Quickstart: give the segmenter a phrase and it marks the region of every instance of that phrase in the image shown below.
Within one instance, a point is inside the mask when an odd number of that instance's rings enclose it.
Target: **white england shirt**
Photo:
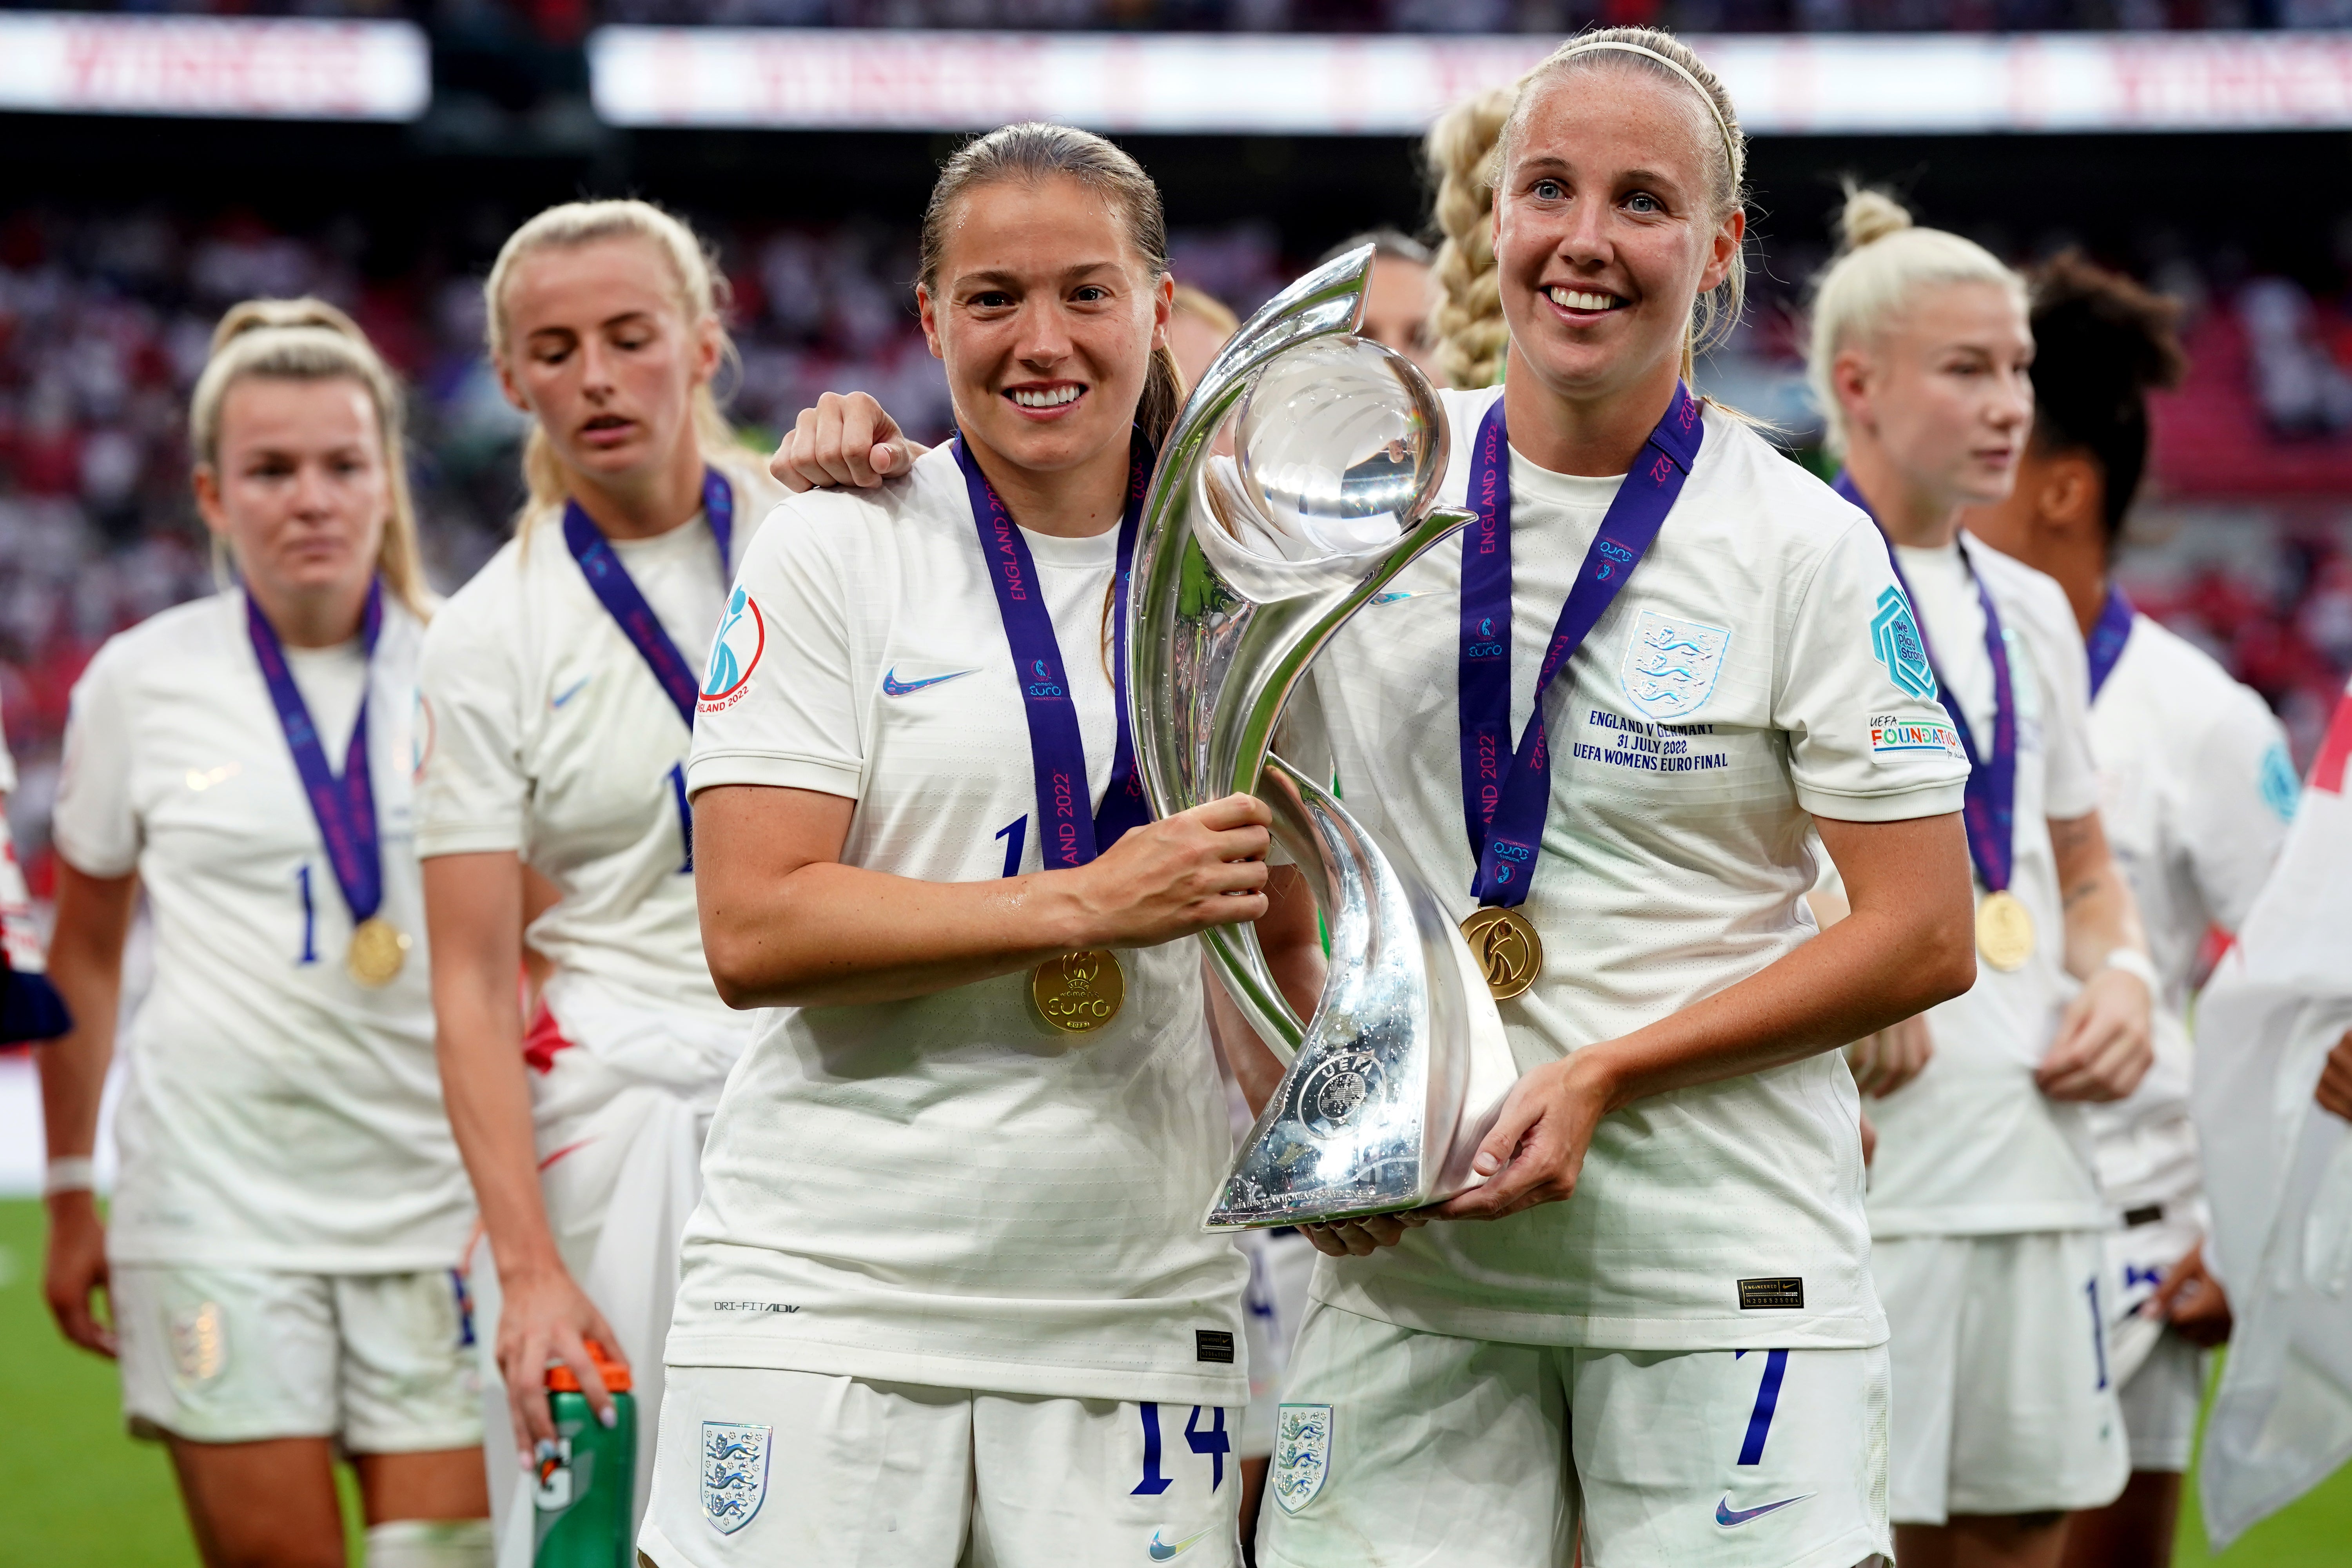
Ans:
[[[1224,1100],[1207,1037],[1194,942],[1119,952],[1128,992],[1117,1021],[1078,1040],[1032,1019],[1025,972],[895,1004],[761,1011],[753,1046],[730,1079],[705,1149],[705,1198],[688,1225],[669,1363],[769,1367],[1013,1394],[1240,1405],[1249,1397],[1240,1351],[1245,1263],[1230,1241],[1198,1224],[1232,1153]],[[1032,758],[1021,690],[956,457],[945,447],[924,456],[907,478],[866,493],[795,496],[768,521],[744,565],[727,633],[735,688],[703,700],[689,787],[747,784],[815,790],[856,802],[842,862],[924,881],[981,881],[1041,867]],[[1095,803],[1108,785],[1117,723],[1102,638],[1117,532],[1077,541],[1026,534],[1071,683]]]
[[[690,1089],[715,1085],[748,1039],[748,1024],[719,999],[701,951],[685,773],[692,731],[636,648],[594,594],[563,539],[561,508],[541,508],[434,618],[423,656],[417,847],[423,857],[511,850],[553,883],[562,898],[531,925],[528,942],[555,965],[545,999],[566,1039],[644,1075]],[[611,541],[614,550],[688,666],[703,670],[722,616],[732,563],[721,560],[709,523],[699,516],[654,539]],[[776,490],[730,473],[735,496],[733,551],[739,562]]]
[[[2048,821],[2080,818],[2099,805],[2087,715],[2087,668],[2082,639],[2064,595],[2053,579],[1962,534],[1969,554],[1964,563],[1959,545],[1897,551],[1941,675],[1951,686],[1980,749],[1992,743],[1995,688],[1981,604],[1967,566],[1972,563],[2001,622],[2018,716],[2011,889],[2032,914],[2036,942],[2022,968],[2006,973],[1979,958],[1974,987],[1927,1015],[1935,1054],[1918,1078],[1870,1107],[1879,1139],[1869,1187],[1872,1230],[1876,1237],[1990,1234],[2100,1227],[2107,1219],[2095,1176],[2084,1106],[2044,1098],[2032,1077],[2055,1038],[2061,1010],[2075,986],[2064,970],[2065,928]]]
[[[93,878],[140,877],[157,942],[153,986],[129,1029],[123,1097],[115,1123],[121,1164],[110,1222],[109,1255],[117,1264],[186,1264],[314,1272],[388,1272],[456,1266],[473,1222],[471,1195],[439,1093],[411,799],[411,724],[421,626],[388,596],[372,668],[356,640],[339,648],[285,650],[331,764],[341,769],[366,680],[371,784],[377,812],[383,891],[380,914],[415,940],[399,975],[381,990],[359,986],[342,963],[353,926],[248,636],[245,596],[233,591],[172,608],[108,640],[75,686],[53,832],[62,858]]]
[[[1890,632],[1904,612],[1881,541],[1865,517],[1738,422],[1710,410],[1695,470],[1647,554],[1546,696],[1553,790],[1527,912],[1544,938],[1546,966],[1531,989],[1499,1006],[1522,1072],[1642,1027],[1754,974],[1816,934],[1803,898],[1817,871],[1808,842],[1814,816],[1874,823],[1956,813],[1965,772],[1948,725]],[[1601,1121],[1573,1197],[1493,1223],[1433,1224],[1368,1259],[1321,1260],[1314,1292],[1337,1307],[1422,1330],[1526,1342],[1662,1351],[1752,1346],[1870,1346],[1887,1331],[1868,1274],[1857,1094],[1842,1056],[1832,1050],[1777,1069],[1644,1099]],[[1320,718],[1345,802],[1462,918],[1471,912],[1475,860],[1464,826],[1456,688],[1462,545],[1445,540],[1349,622],[1314,666],[1312,693],[1295,697],[1285,748],[1307,743]],[[1512,736],[1527,722],[1537,671],[1567,593],[1621,481],[1553,475],[1512,454]],[[1498,392],[1444,394],[1454,453],[1442,499],[1462,504],[1478,423]]]
[[[2137,901],[2159,981],[2156,1022],[2157,1060],[2134,1094],[2120,1102],[2088,1106],[2102,1186],[2112,1209],[2127,1217],[2154,1205],[2189,1206],[2193,1228],[2201,1225],[2196,1141],[2189,1106],[2190,1052],[2185,1019],[2190,978],[2208,928],[2235,932],[2279,853],[2301,791],[2282,726],[2258,695],[2230,677],[2210,656],[2146,616],[2137,616],[2121,655],[2090,708],[2092,735],[2102,779],[2101,814],[2109,843]]]

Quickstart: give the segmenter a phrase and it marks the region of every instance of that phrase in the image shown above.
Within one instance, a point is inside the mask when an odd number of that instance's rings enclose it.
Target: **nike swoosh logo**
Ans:
[[[902,697],[933,685],[961,678],[974,672],[971,669],[906,681],[897,679],[894,668],[887,672],[882,686],[885,694],[894,698]]]
[[[1168,1543],[1161,1541],[1157,1530],[1148,1548],[1149,1556],[1154,1561],[1167,1561],[1175,1557],[1210,1531],[1204,1531],[1174,1543]]]
[[[1723,1528],[1734,1528],[1764,1515],[1808,1499],[1811,1494],[1804,1494],[1748,1509],[1736,1510],[1730,1508],[1727,1493],[1718,1503],[1715,1515],[1717,1523]]]
[[[592,678],[583,678],[562,692],[551,697],[551,709],[559,709],[564,705],[581,691]]]

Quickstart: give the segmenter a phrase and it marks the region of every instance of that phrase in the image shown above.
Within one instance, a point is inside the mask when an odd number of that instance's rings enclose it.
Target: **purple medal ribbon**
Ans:
[[[691,731],[699,693],[699,681],[631,578],[617,552],[575,501],[567,501],[562,530],[567,547],[580,565],[591,589],[646,662]],[[706,468],[703,482],[704,512],[718,546],[722,585],[731,581],[732,494],[727,482],[716,469]]]
[[[1117,738],[1110,778],[1100,808],[1088,814],[1089,789],[1082,733],[1052,620],[1031,553],[1016,523],[971,455],[970,441],[960,434],[953,444],[1024,697],[1033,762],[1041,858],[1047,869],[1082,867],[1129,830],[1150,820],[1136,764],[1125,693],[1127,614],[1129,572],[1155,457],[1139,433],[1131,446],[1128,494],[1117,542],[1113,658]]]
[[[2136,608],[2119,587],[2111,584],[2100,616],[2086,638],[2091,698],[2095,702],[2123,652],[2132,630]]]
[[[1668,409],[1652,432],[1612,500],[1563,605],[1538,673],[1530,716],[1507,763],[1512,600],[1509,455],[1503,399],[1496,399],[1482,422],[1473,451],[1467,498],[1476,520],[1464,533],[1458,688],[1462,781],[1465,826],[1478,866],[1472,890],[1482,905],[1517,906],[1528,897],[1551,793],[1544,698],[1549,687],[1622,588],[1663,525],[1698,455],[1705,430],[1697,404],[1679,381]]]
[[[2017,712],[2006,642],[1994,602],[1973,566],[1965,543],[1955,542],[1979,599],[1985,623],[1985,646],[1994,678],[1995,711],[1990,755],[1981,754],[1958,695],[1937,668],[1930,637],[1891,541],[1887,541],[1890,565],[1913,616],[1941,702],[1958,734],[1971,768],[1964,791],[1963,820],[1970,853],[1979,879],[1989,893],[2006,890],[2011,879],[2017,743]],[[1841,471],[1832,485],[1836,492],[1876,521],[1876,515],[1846,472]]]
[[[367,674],[340,778],[332,770],[274,629],[249,592],[246,595],[249,636],[332,870],[356,926],[375,915],[383,901],[381,855],[369,769]],[[372,583],[363,612],[361,633],[364,662],[371,666],[383,619],[381,584]]]

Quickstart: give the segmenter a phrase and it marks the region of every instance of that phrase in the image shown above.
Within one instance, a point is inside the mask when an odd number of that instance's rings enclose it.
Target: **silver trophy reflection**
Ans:
[[[1301,1022],[1273,983],[1251,926],[1221,927],[1204,937],[1219,978],[1262,1037],[1290,1065],[1203,1222],[1212,1229],[1286,1225],[1395,1212],[1441,1200],[1469,1186],[1477,1133],[1517,1075],[1487,981],[1441,900],[1321,785],[1268,751],[1292,689],[1336,630],[1423,552],[1472,520],[1433,505],[1449,448],[1445,416],[1425,376],[1402,356],[1354,335],[1373,252],[1366,246],[1301,279],[1257,311],[1203,373],[1162,453],[1134,559],[1128,644],[1133,725],[1146,792],[1161,816],[1239,790],[1257,793],[1274,810],[1276,838],[1314,889],[1329,931],[1331,963],[1314,1016]],[[1235,460],[1211,450],[1237,403]]]

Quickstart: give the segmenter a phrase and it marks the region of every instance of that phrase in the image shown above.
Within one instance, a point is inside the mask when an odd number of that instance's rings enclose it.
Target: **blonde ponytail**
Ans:
[[[367,393],[373,405],[390,492],[376,571],[386,587],[419,619],[429,616],[432,600],[422,568],[415,509],[406,469],[404,399],[397,381],[362,331],[344,311],[321,300],[304,298],[292,300],[249,300],[230,307],[213,332],[209,356],[191,395],[191,442],[197,466],[217,470],[223,409],[228,391],[240,380],[255,377],[307,382],[352,380]]]
[[[1808,343],[1807,379],[1824,424],[1824,447],[1832,458],[1843,458],[1849,438],[1845,412],[1832,384],[1835,361],[1843,351],[1874,336],[1926,288],[1977,282],[2003,289],[2015,301],[2021,320],[2029,309],[2024,279],[1976,243],[1943,230],[1916,226],[1911,214],[1888,194],[1845,181],[1846,200],[1837,220],[1841,251],[1816,279]]]
[[[1435,319],[1439,362],[1453,387],[1467,390],[1491,385],[1501,378],[1508,342],[1491,237],[1496,147],[1516,100],[1516,89],[1497,88],[1481,93],[1450,109],[1433,125],[1424,143],[1425,162],[1435,184],[1435,216],[1444,237],[1433,267],[1442,292]]]
[[[679,310],[689,325],[708,320],[718,325],[723,363],[733,365],[738,353],[723,325],[730,297],[725,277],[704,243],[684,221],[653,204],[633,199],[570,202],[543,210],[517,229],[504,244],[484,285],[488,346],[494,363],[503,363],[512,346],[506,297],[516,268],[527,256],[544,248],[572,248],[613,238],[637,238],[651,244],[664,259],[675,285]],[[690,415],[697,443],[705,461],[724,470],[741,468],[742,456],[735,433],[719,408],[712,383],[707,381],[693,389]],[[542,427],[534,419],[522,458],[530,510],[561,507],[570,495],[571,481]]]

